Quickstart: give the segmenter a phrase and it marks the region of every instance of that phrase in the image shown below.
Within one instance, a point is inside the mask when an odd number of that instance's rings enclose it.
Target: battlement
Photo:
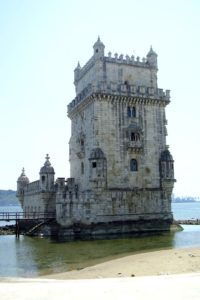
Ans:
[[[149,67],[149,65],[147,59],[148,58],[143,57],[141,62],[140,60],[140,57],[138,56],[137,55],[136,60],[134,55],[129,56],[129,55],[124,56],[123,54],[122,54],[118,56],[118,53],[115,53],[113,58],[112,56],[112,53],[110,52],[109,51],[108,56],[105,57],[105,61],[121,64],[127,64],[136,66],[145,67]]]
[[[106,94],[112,96],[120,96],[137,98],[143,100],[141,99],[157,100],[165,102],[165,104],[168,104],[170,100],[170,90],[165,91],[162,89],[150,87],[143,86],[139,86],[123,84],[118,84],[110,82],[110,83],[103,82],[99,82],[97,86],[92,86],[94,85],[90,84],[79,94],[71,102],[68,106],[68,114],[70,114],[73,110],[79,106],[79,104],[83,102],[84,100],[93,95],[101,93],[102,94]]]
[[[121,64],[133,66],[137,67],[148,68],[150,67],[150,63],[149,65],[147,58],[143,57],[141,61],[139,56],[135,57],[134,55],[129,56],[129,55],[124,56],[123,54],[118,55],[118,53],[115,53],[113,57],[111,52],[109,52],[108,55],[103,57],[103,61],[106,62],[117,63],[115,64],[121,65]],[[80,66],[79,69],[79,74],[78,78],[79,80],[94,66],[95,62],[95,58],[93,55],[89,60],[82,68]]]
[[[115,53],[113,57],[111,52],[108,53],[108,56],[104,55],[104,46],[102,42],[98,39],[94,46],[94,51],[93,55],[81,69],[79,62],[74,72],[74,82],[76,89],[76,93],[79,94],[90,84],[96,85],[100,81],[105,81],[109,82],[120,83],[127,82],[132,85],[141,85],[148,86],[157,87],[157,54],[151,48],[147,55],[141,59],[138,55],[136,58],[133,54],[132,56]]]
[[[35,192],[41,192],[40,183],[40,181],[38,180],[36,181],[34,181],[30,183],[25,187],[24,192],[25,194]]]

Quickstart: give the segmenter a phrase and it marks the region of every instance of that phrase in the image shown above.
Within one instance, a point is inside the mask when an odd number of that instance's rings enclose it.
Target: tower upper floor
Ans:
[[[143,58],[126,55],[120,54],[119,56],[116,52],[113,56],[110,51],[106,57],[105,52],[105,47],[99,37],[93,47],[93,55],[83,67],[81,67],[79,62],[74,72],[74,81],[76,92],[76,97],[68,106],[68,114],[83,100],[92,94],[97,93],[113,95],[118,95],[140,97],[144,98],[145,97],[164,100],[168,102],[170,97],[169,90],[165,92],[157,87],[157,73],[158,69],[157,62],[157,55],[151,47],[146,57]]]

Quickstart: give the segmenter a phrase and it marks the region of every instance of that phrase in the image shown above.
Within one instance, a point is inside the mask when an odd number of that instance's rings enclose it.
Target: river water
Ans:
[[[136,253],[162,249],[186,247],[200,247],[200,225],[184,225],[184,231],[173,232],[136,237],[107,240],[81,241],[77,241],[63,242],[48,238],[20,236],[17,240],[14,235],[0,236],[0,277],[12,277],[10,276],[33,277],[79,269],[115,258],[117,258]],[[200,202],[194,202],[192,203],[173,203],[172,207],[175,219],[183,219],[200,218]],[[19,207],[12,207],[13,210],[19,210]],[[11,210],[11,207],[5,209]]]

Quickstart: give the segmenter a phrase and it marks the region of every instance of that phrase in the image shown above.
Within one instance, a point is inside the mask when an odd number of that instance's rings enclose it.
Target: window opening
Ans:
[[[131,141],[135,141],[136,139],[136,137],[135,132],[131,132]]]
[[[130,139],[132,141],[139,141],[140,139],[140,134],[136,132],[131,132]]]
[[[127,107],[127,115],[128,117],[132,117],[135,118],[136,116],[136,108],[134,107]]]
[[[127,109],[127,113],[128,117],[131,117],[131,108],[129,106]]]
[[[84,174],[84,164],[85,163],[81,162],[81,174]]]
[[[97,165],[96,162],[93,162],[92,164],[92,168],[96,168]]]
[[[138,167],[137,160],[135,159],[131,159],[130,162],[130,170],[133,172],[138,171]]]
[[[46,182],[45,181],[45,176],[42,176],[42,183]]]
[[[132,117],[136,117],[136,108],[134,107],[132,107]]]

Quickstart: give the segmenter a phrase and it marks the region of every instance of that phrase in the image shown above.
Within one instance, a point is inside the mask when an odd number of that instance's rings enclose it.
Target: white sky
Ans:
[[[44,162],[45,154],[49,153],[51,162],[56,172],[56,177],[69,177],[68,144],[70,133],[70,122],[67,116],[67,105],[75,96],[75,91],[73,83],[73,72],[79,59],[82,67],[93,54],[93,45],[99,34],[106,47],[106,55],[109,51],[113,53],[146,56],[151,44],[158,55],[158,86],[162,88],[171,90],[171,104],[167,107],[168,131],[167,141],[175,161],[175,174],[177,181],[174,191],[176,196],[200,196],[199,171],[200,167],[199,158],[199,129],[200,101],[199,97],[200,77],[200,0],[150,0],[126,0],[122,1],[104,0],[99,1],[87,0],[0,0],[0,152],[0,189],[16,189],[16,181],[21,172],[22,167],[25,167],[26,173],[31,181],[39,179],[39,171]]]

